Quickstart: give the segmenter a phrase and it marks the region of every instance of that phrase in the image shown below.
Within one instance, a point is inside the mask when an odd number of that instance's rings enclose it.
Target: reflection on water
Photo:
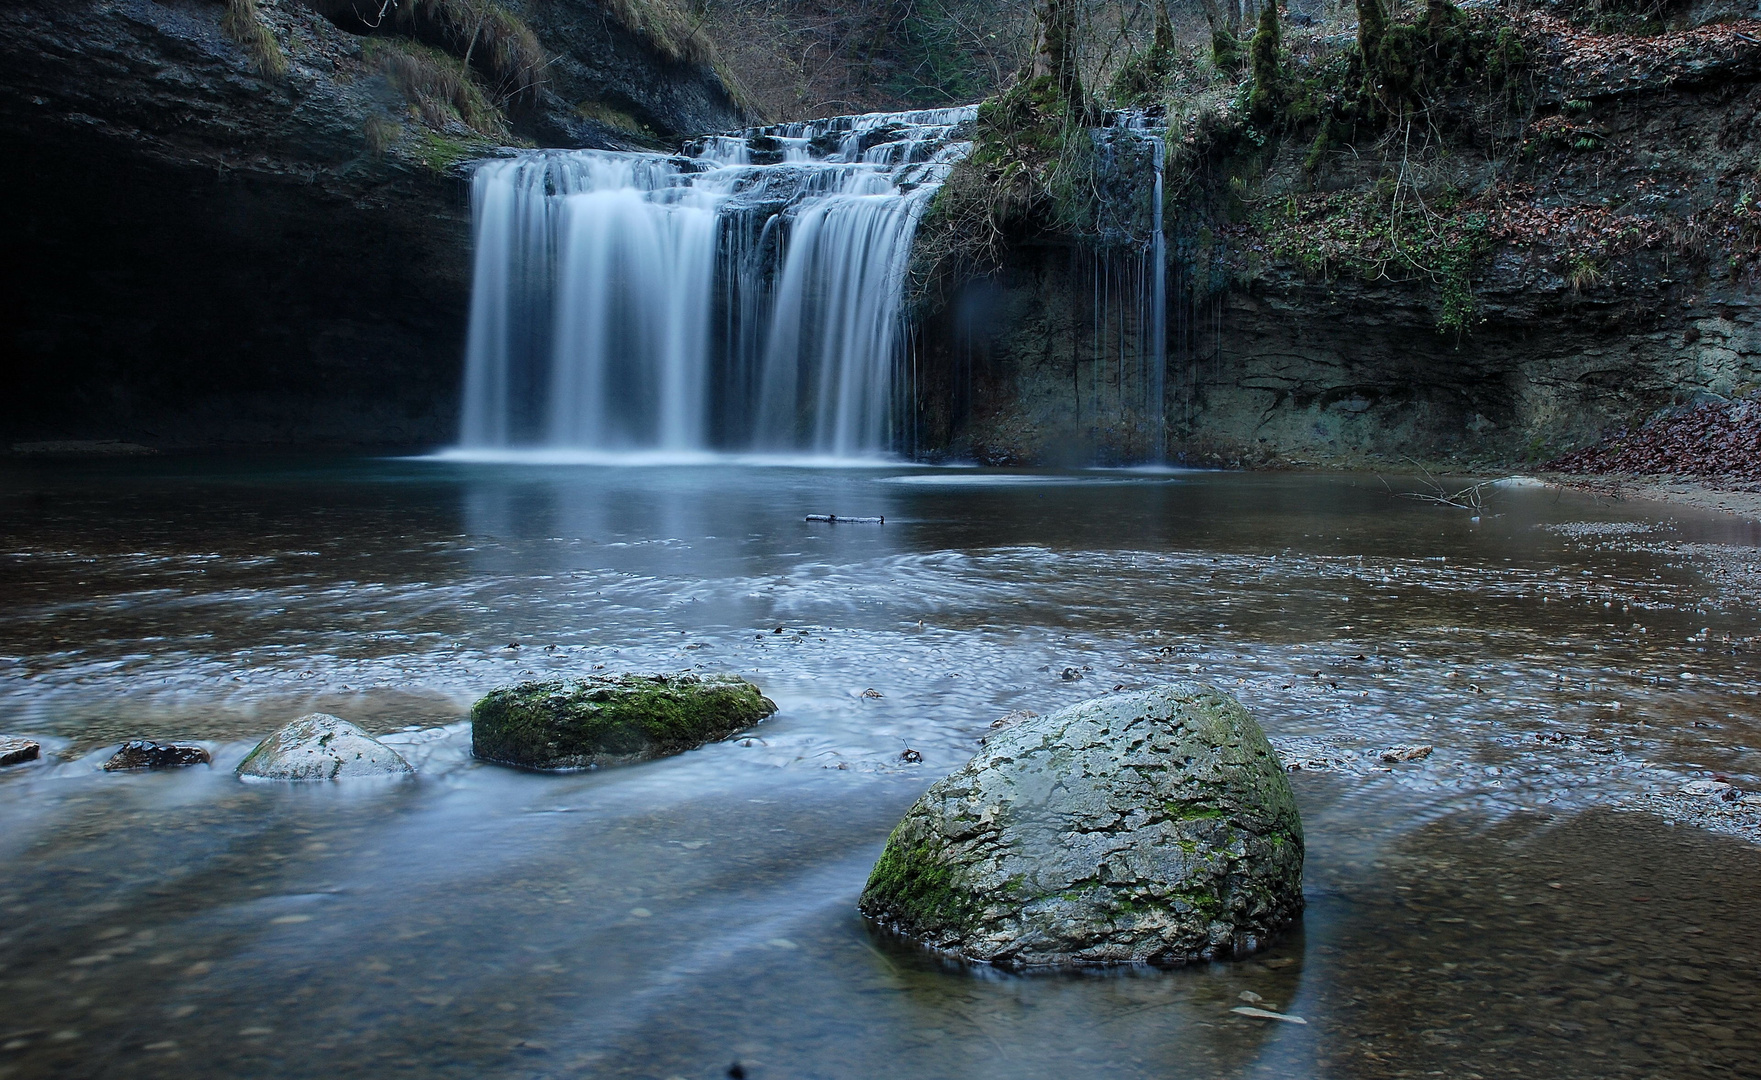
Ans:
[[[1714,773],[1756,787],[1753,612],[1718,595],[1672,550],[1757,542],[1748,526],[1526,489],[1503,491],[1482,519],[1391,498],[1375,478],[1088,473],[1039,478],[965,470],[627,469],[307,460],[35,466],[0,479],[0,730],[44,736],[53,760],[0,773],[0,1076],[721,1076],[738,1060],[748,1076],[1708,1076],[1761,1071],[1761,1045],[1751,1036],[1761,861],[1751,846],[1615,809],[1629,797]],[[1191,676],[1239,694],[1289,756],[1325,768],[1292,774],[1309,830],[1308,911],[1300,928],[1253,960],[1176,971],[1020,977],[954,968],[863,927],[853,901],[888,829],[926,784],[964,761],[996,715]],[[462,718],[475,696],[500,682],[599,667],[740,670],[783,706],[750,737],[637,768],[549,778],[474,764]],[[293,788],[233,783],[229,769],[268,727],[316,706],[384,731],[422,767],[413,784]],[[141,735],[208,739],[217,766],[156,775],[101,774],[107,746]],[[1307,1019],[1301,1026],[1232,1014],[1242,997]],[[1377,749],[1434,743],[1430,759],[1384,767]],[[885,527],[808,524],[805,514],[886,515]]]

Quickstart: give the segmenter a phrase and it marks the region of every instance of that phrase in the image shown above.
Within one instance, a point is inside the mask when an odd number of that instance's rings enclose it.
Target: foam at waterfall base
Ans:
[[[754,467],[810,469],[895,469],[908,462],[894,455],[845,456],[805,454],[654,450],[601,450],[589,448],[498,448],[452,447],[408,459],[444,463],[554,467],[669,468],[682,467]]]

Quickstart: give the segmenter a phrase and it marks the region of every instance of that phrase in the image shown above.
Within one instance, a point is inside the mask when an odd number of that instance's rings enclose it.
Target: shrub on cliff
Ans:
[[[1148,47],[1129,56],[1116,73],[1106,96],[1115,104],[1133,107],[1144,107],[1159,103],[1165,96],[1181,59],[1173,27],[1164,4],[1158,4],[1153,38]]]
[[[494,136],[505,135],[503,115],[473,78],[464,62],[441,51],[406,41],[395,40],[368,50],[375,55],[388,79],[404,96],[423,123],[437,130],[444,130],[454,123],[460,123],[482,134]]]
[[[715,46],[693,18],[669,0],[600,0],[601,5],[621,24],[648,39],[657,49],[673,59],[696,63],[712,64],[717,60]]]
[[[286,56],[279,42],[263,20],[255,0],[228,0],[226,10],[221,20],[222,29],[245,49],[261,73],[266,76],[279,77],[287,72]]]
[[[1041,0],[1036,9],[1040,28],[1031,60],[1013,86],[978,106],[971,153],[953,169],[924,217],[913,252],[912,288],[920,299],[934,282],[997,266],[1006,235],[1045,231],[1081,231],[1094,219],[1096,195],[1087,184],[1095,150],[1089,127],[1099,119],[1097,108],[1084,91],[1076,57],[1076,9],[1072,0]]]
[[[491,0],[406,0],[371,18],[354,0],[309,0],[330,21],[350,32],[408,39],[453,56],[484,81],[484,90],[500,102],[536,93],[551,59],[531,28],[513,12]]]

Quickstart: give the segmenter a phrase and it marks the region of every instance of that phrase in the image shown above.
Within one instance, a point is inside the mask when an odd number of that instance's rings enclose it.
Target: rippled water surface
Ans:
[[[1415,484],[1366,476],[1110,472],[1046,475],[918,468],[617,467],[307,459],[7,464],[0,491],[0,730],[43,740],[48,760],[0,772],[0,1076],[723,1077],[736,1061],[747,1077],[1551,1077],[1760,1075],[1761,854],[1744,840],[1761,811],[1723,810],[1709,831],[1675,790],[1696,777],[1761,788],[1752,562],[1761,533],[1731,519],[1525,487],[1498,488],[1478,516],[1390,495]],[[924,787],[968,758],[994,718],[1177,678],[1205,679],[1242,697],[1289,762],[1308,830],[1307,915],[1269,951],[1242,961],[1169,971],[1012,975],[948,965],[866,928],[853,904],[887,831]],[[545,674],[689,667],[744,673],[782,707],[750,736],[634,768],[546,777],[471,762],[466,712],[487,688]],[[230,769],[271,727],[317,708],[383,733],[421,768],[407,784],[242,785]],[[107,775],[98,767],[125,737],[205,740],[216,765],[159,774]],[[881,526],[807,524],[807,513],[886,516]],[[1305,1024],[1240,1016],[1245,993]],[[1384,765],[1384,748],[1433,744],[1428,759]]]

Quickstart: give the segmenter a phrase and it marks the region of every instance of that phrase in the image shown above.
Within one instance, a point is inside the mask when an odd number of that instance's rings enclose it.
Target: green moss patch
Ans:
[[[626,675],[566,681],[533,682],[495,690],[480,700],[472,710],[473,755],[483,759],[532,769],[580,769],[652,759],[689,750],[730,736],[769,717],[777,708],[752,684],[736,676]]]
[[[629,112],[603,101],[583,101],[576,105],[574,111],[580,117],[591,120],[646,142],[657,142],[658,138],[653,130]]]
[[[1391,190],[1295,195],[1262,206],[1255,223],[1273,257],[1290,260],[1312,274],[1323,277],[1344,271],[1370,281],[1386,280],[1428,282],[1436,289],[1438,331],[1462,335],[1481,318],[1472,285],[1477,262],[1494,246],[1487,213],[1466,201],[1444,197],[1427,206]]]
[[[905,822],[893,832],[864,889],[859,906],[865,914],[897,926],[917,936],[934,938],[968,933],[982,905],[978,898],[960,885],[940,846],[915,836],[910,822]]]

